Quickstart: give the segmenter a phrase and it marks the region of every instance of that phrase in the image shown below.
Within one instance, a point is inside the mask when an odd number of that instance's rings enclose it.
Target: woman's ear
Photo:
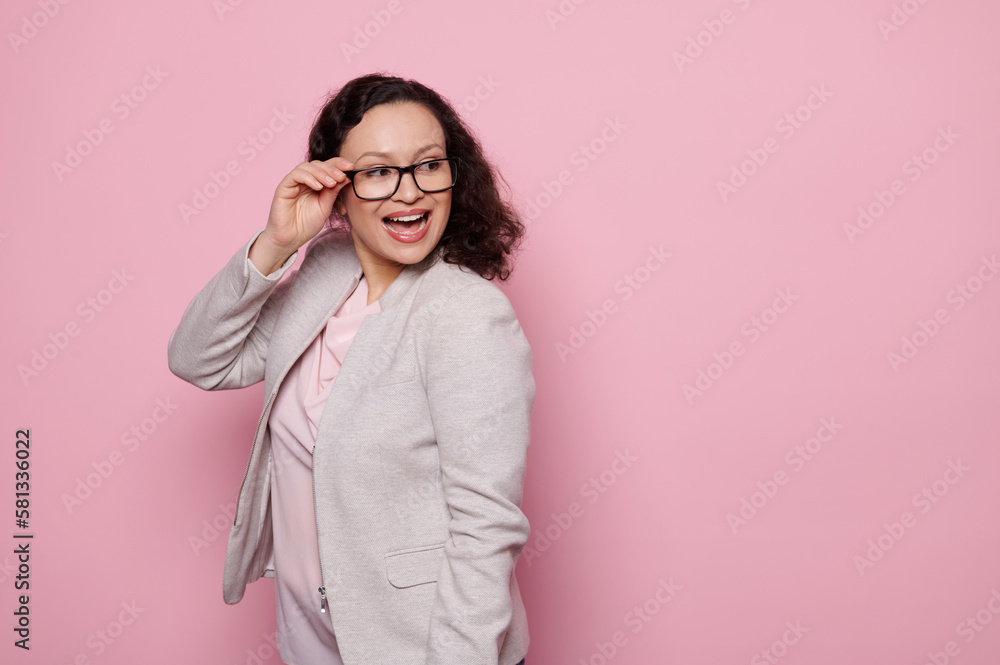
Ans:
[[[334,211],[339,214],[342,219],[346,221],[347,228],[350,229],[351,227],[351,223],[349,218],[346,213],[347,213],[346,206],[342,201],[339,195],[334,204]]]

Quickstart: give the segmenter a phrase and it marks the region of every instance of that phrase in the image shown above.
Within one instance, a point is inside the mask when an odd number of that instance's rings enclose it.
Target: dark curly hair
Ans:
[[[312,126],[306,160],[324,161],[338,155],[348,132],[360,122],[367,111],[379,105],[414,102],[426,107],[437,119],[444,131],[447,155],[460,160],[460,175],[454,189],[449,221],[435,251],[440,248],[444,262],[465,266],[488,280],[498,277],[502,282],[508,278],[512,269],[511,252],[520,245],[525,230],[517,212],[498,192],[498,181],[503,183],[506,193],[510,191],[509,185],[487,160],[478,141],[450,104],[435,91],[416,81],[388,75],[378,72],[353,79],[338,90],[331,93]],[[346,229],[349,221],[334,211],[330,218],[333,228]]]

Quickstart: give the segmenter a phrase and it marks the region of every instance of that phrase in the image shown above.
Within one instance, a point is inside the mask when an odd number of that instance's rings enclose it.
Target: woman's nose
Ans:
[[[418,199],[424,193],[417,187],[413,173],[407,173],[403,175],[395,196],[393,198],[404,201],[412,201]]]

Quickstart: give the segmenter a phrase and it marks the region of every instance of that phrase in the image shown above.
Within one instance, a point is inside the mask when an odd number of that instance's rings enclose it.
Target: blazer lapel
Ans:
[[[419,277],[422,264],[405,266],[379,299],[380,311],[366,315],[353,341],[335,380],[328,400],[340,404],[364,394],[369,384],[380,377],[392,364],[402,332],[402,323],[405,319],[408,308],[406,296]]]
[[[360,264],[351,244],[328,242],[312,247],[294,279],[295,281],[286,297],[270,340],[268,350],[268,364],[273,366],[277,376],[284,376],[301,355],[323,329],[332,315],[341,307],[357,286],[363,274]]]
[[[283,377],[357,287],[363,272],[351,238],[347,236],[315,244],[309,251],[282,308],[268,347],[268,364],[272,364],[277,376]],[[379,299],[380,312],[369,314],[364,318],[334,383],[327,401],[343,404],[364,393],[368,384],[389,367],[395,353],[409,301],[407,296],[419,278],[437,259],[440,253],[436,250],[419,263],[405,266]]]

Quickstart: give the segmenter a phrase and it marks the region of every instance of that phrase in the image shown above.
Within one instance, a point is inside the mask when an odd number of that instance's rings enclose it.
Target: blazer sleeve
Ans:
[[[269,276],[264,276],[248,258],[249,250],[261,230],[239,250],[191,301],[168,342],[168,367],[175,375],[205,390],[242,388],[263,380],[268,343],[282,300],[295,276],[279,284],[279,280],[294,262],[299,252],[292,254],[280,268]]]
[[[442,306],[433,326],[427,354],[427,396],[437,443],[445,497],[450,513],[449,532],[432,611],[426,663],[430,665],[495,665],[512,617],[511,581],[517,559],[530,534],[529,521],[520,509],[535,389],[531,350],[508,299],[494,284],[483,282],[463,287]]]

